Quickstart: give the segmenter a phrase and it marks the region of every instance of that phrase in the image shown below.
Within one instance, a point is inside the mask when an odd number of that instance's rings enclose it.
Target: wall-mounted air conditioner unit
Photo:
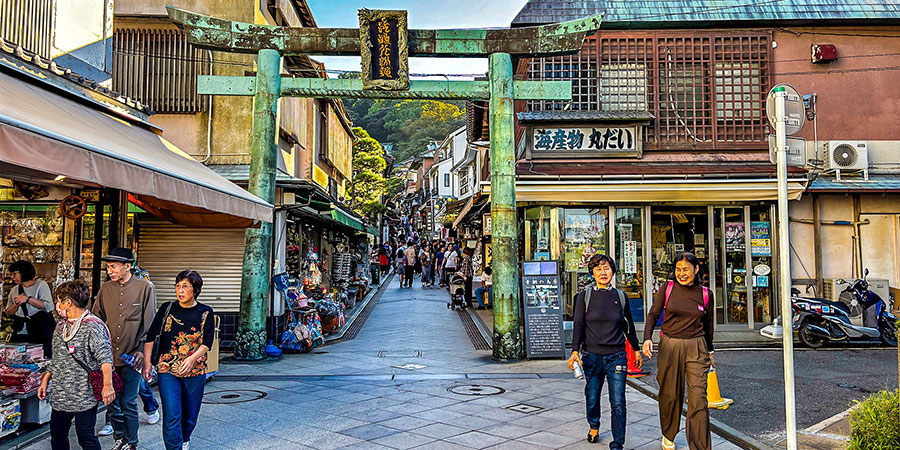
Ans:
[[[862,171],[864,175],[864,179],[868,182],[868,153],[867,142],[863,141],[833,141],[826,142],[825,147],[826,152],[825,159],[826,170],[835,172],[837,181],[840,181],[842,172],[855,172]]]

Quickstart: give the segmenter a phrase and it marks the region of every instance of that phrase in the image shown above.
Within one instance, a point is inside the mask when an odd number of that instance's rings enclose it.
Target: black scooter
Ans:
[[[867,268],[864,273],[864,278],[850,281],[840,295],[841,301],[833,302],[825,299],[801,297],[798,289],[792,289],[792,329],[796,331],[801,342],[808,347],[815,348],[821,347],[824,343],[837,342],[864,342],[879,339],[884,345],[897,346],[897,317],[891,313],[888,303],[869,289],[869,285],[865,278],[869,272]],[[838,280],[842,285],[844,280]]]

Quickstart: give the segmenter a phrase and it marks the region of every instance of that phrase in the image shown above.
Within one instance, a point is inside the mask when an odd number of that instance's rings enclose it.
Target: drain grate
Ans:
[[[539,411],[543,411],[544,408],[536,406],[526,404],[522,403],[518,403],[504,408],[506,409],[523,413],[527,414],[531,414]]]
[[[457,313],[463,325],[465,331],[476,350],[491,350],[492,346],[486,341],[478,329],[469,313],[464,310],[457,310]]]
[[[505,389],[499,387],[486,385],[459,385],[448,388],[447,391],[458,395],[475,396],[488,396],[502,394],[506,392]]]
[[[377,357],[382,358],[419,358],[423,356],[423,352],[421,350],[411,351],[396,351],[382,350],[378,352]]]
[[[207,404],[232,404],[249,402],[263,398],[267,396],[266,392],[254,390],[224,390],[220,391],[216,391],[208,392],[203,395],[202,403]]]

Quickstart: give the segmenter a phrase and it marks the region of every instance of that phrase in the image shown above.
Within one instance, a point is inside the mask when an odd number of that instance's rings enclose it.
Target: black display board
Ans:
[[[523,265],[523,275],[522,279],[525,326],[526,350],[527,358],[565,358],[565,340],[563,330],[563,304],[561,296],[561,288],[557,261],[525,261]]]

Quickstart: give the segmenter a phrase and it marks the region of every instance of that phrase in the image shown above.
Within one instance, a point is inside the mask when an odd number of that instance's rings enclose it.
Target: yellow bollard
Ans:
[[[725,410],[733,403],[733,399],[725,398],[722,397],[720,391],[717,377],[715,369],[712,367],[708,373],[708,387],[707,391],[708,405],[709,408]]]

